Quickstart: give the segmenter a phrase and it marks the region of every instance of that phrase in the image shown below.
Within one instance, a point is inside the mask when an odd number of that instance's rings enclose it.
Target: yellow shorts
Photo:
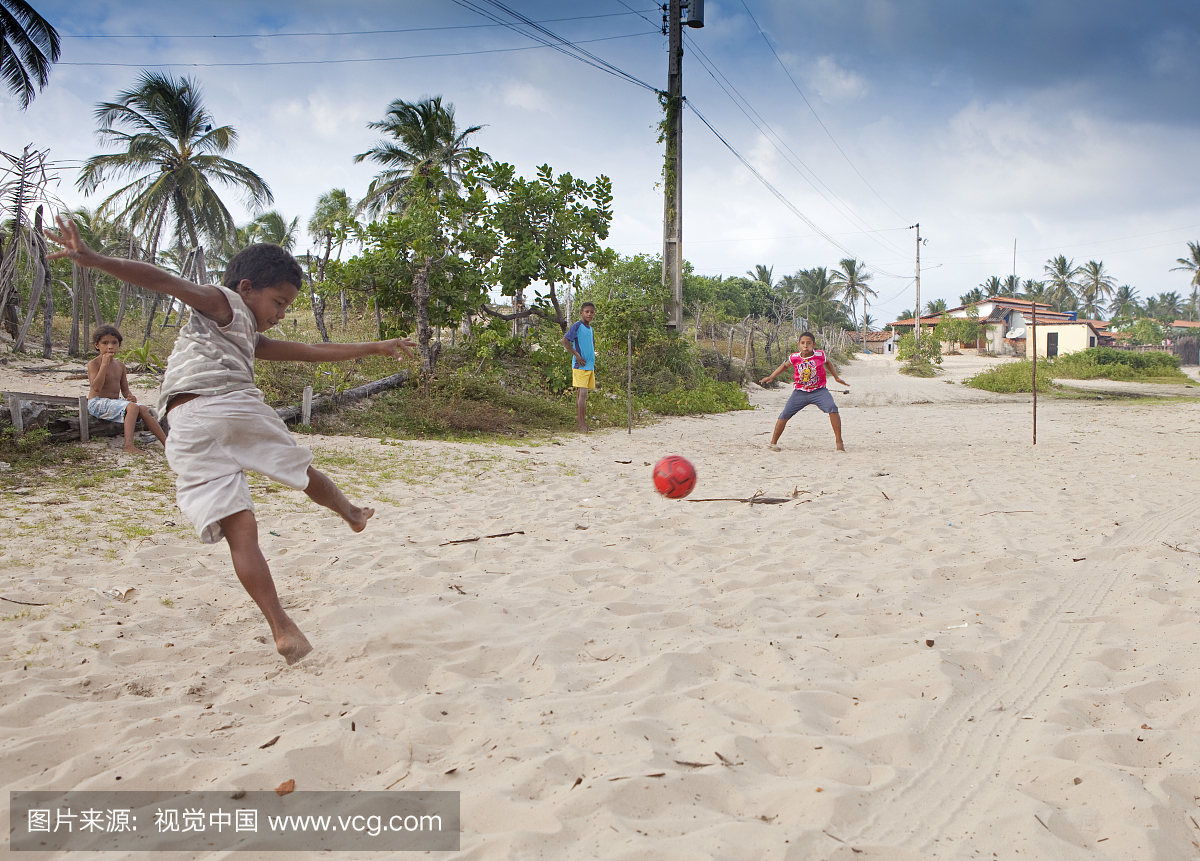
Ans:
[[[585,388],[591,390],[596,389],[595,380],[595,374],[594,370],[588,370],[572,369],[573,386],[577,388]]]

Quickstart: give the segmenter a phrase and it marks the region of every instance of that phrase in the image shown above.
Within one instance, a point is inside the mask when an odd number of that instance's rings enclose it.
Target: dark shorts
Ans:
[[[788,420],[805,407],[813,404],[826,414],[838,412],[838,408],[827,388],[823,387],[811,392],[794,389],[778,419],[784,421]]]

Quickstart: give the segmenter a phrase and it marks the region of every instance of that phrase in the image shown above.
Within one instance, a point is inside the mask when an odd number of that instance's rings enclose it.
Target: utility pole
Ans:
[[[920,257],[921,239],[919,229],[919,222],[909,229],[915,229],[916,233],[916,252],[915,275],[916,297],[915,320],[915,340],[918,347],[920,340],[921,310],[920,301]]]
[[[671,288],[672,299],[668,307],[667,326],[678,331],[683,327],[682,254],[682,111],[684,102],[682,80],[682,66],[683,50],[682,39],[683,11],[687,10],[687,25],[694,28],[703,27],[703,0],[670,0],[665,5],[664,31],[668,38],[669,55],[667,89],[663,94],[665,115],[664,134],[666,148],[663,180],[664,201],[662,271],[663,285]]]

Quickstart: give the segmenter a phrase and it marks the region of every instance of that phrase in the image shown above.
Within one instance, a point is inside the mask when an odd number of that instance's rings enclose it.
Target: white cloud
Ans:
[[[525,82],[510,82],[504,86],[502,92],[504,103],[511,107],[518,107],[529,111],[550,112],[549,100],[545,92]]]
[[[811,65],[806,75],[809,87],[815,90],[825,102],[832,103],[863,98],[869,91],[868,81],[860,75],[840,66],[834,58],[829,56],[821,56]]]

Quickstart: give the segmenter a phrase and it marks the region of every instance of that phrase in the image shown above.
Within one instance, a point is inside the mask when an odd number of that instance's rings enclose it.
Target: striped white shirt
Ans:
[[[171,396],[187,393],[208,396],[246,390],[256,390],[254,375],[254,350],[261,335],[257,332],[255,317],[237,292],[213,284],[225,295],[233,312],[233,320],[224,327],[193,308],[181,331],[168,361],[158,401],[158,413],[164,416]]]

